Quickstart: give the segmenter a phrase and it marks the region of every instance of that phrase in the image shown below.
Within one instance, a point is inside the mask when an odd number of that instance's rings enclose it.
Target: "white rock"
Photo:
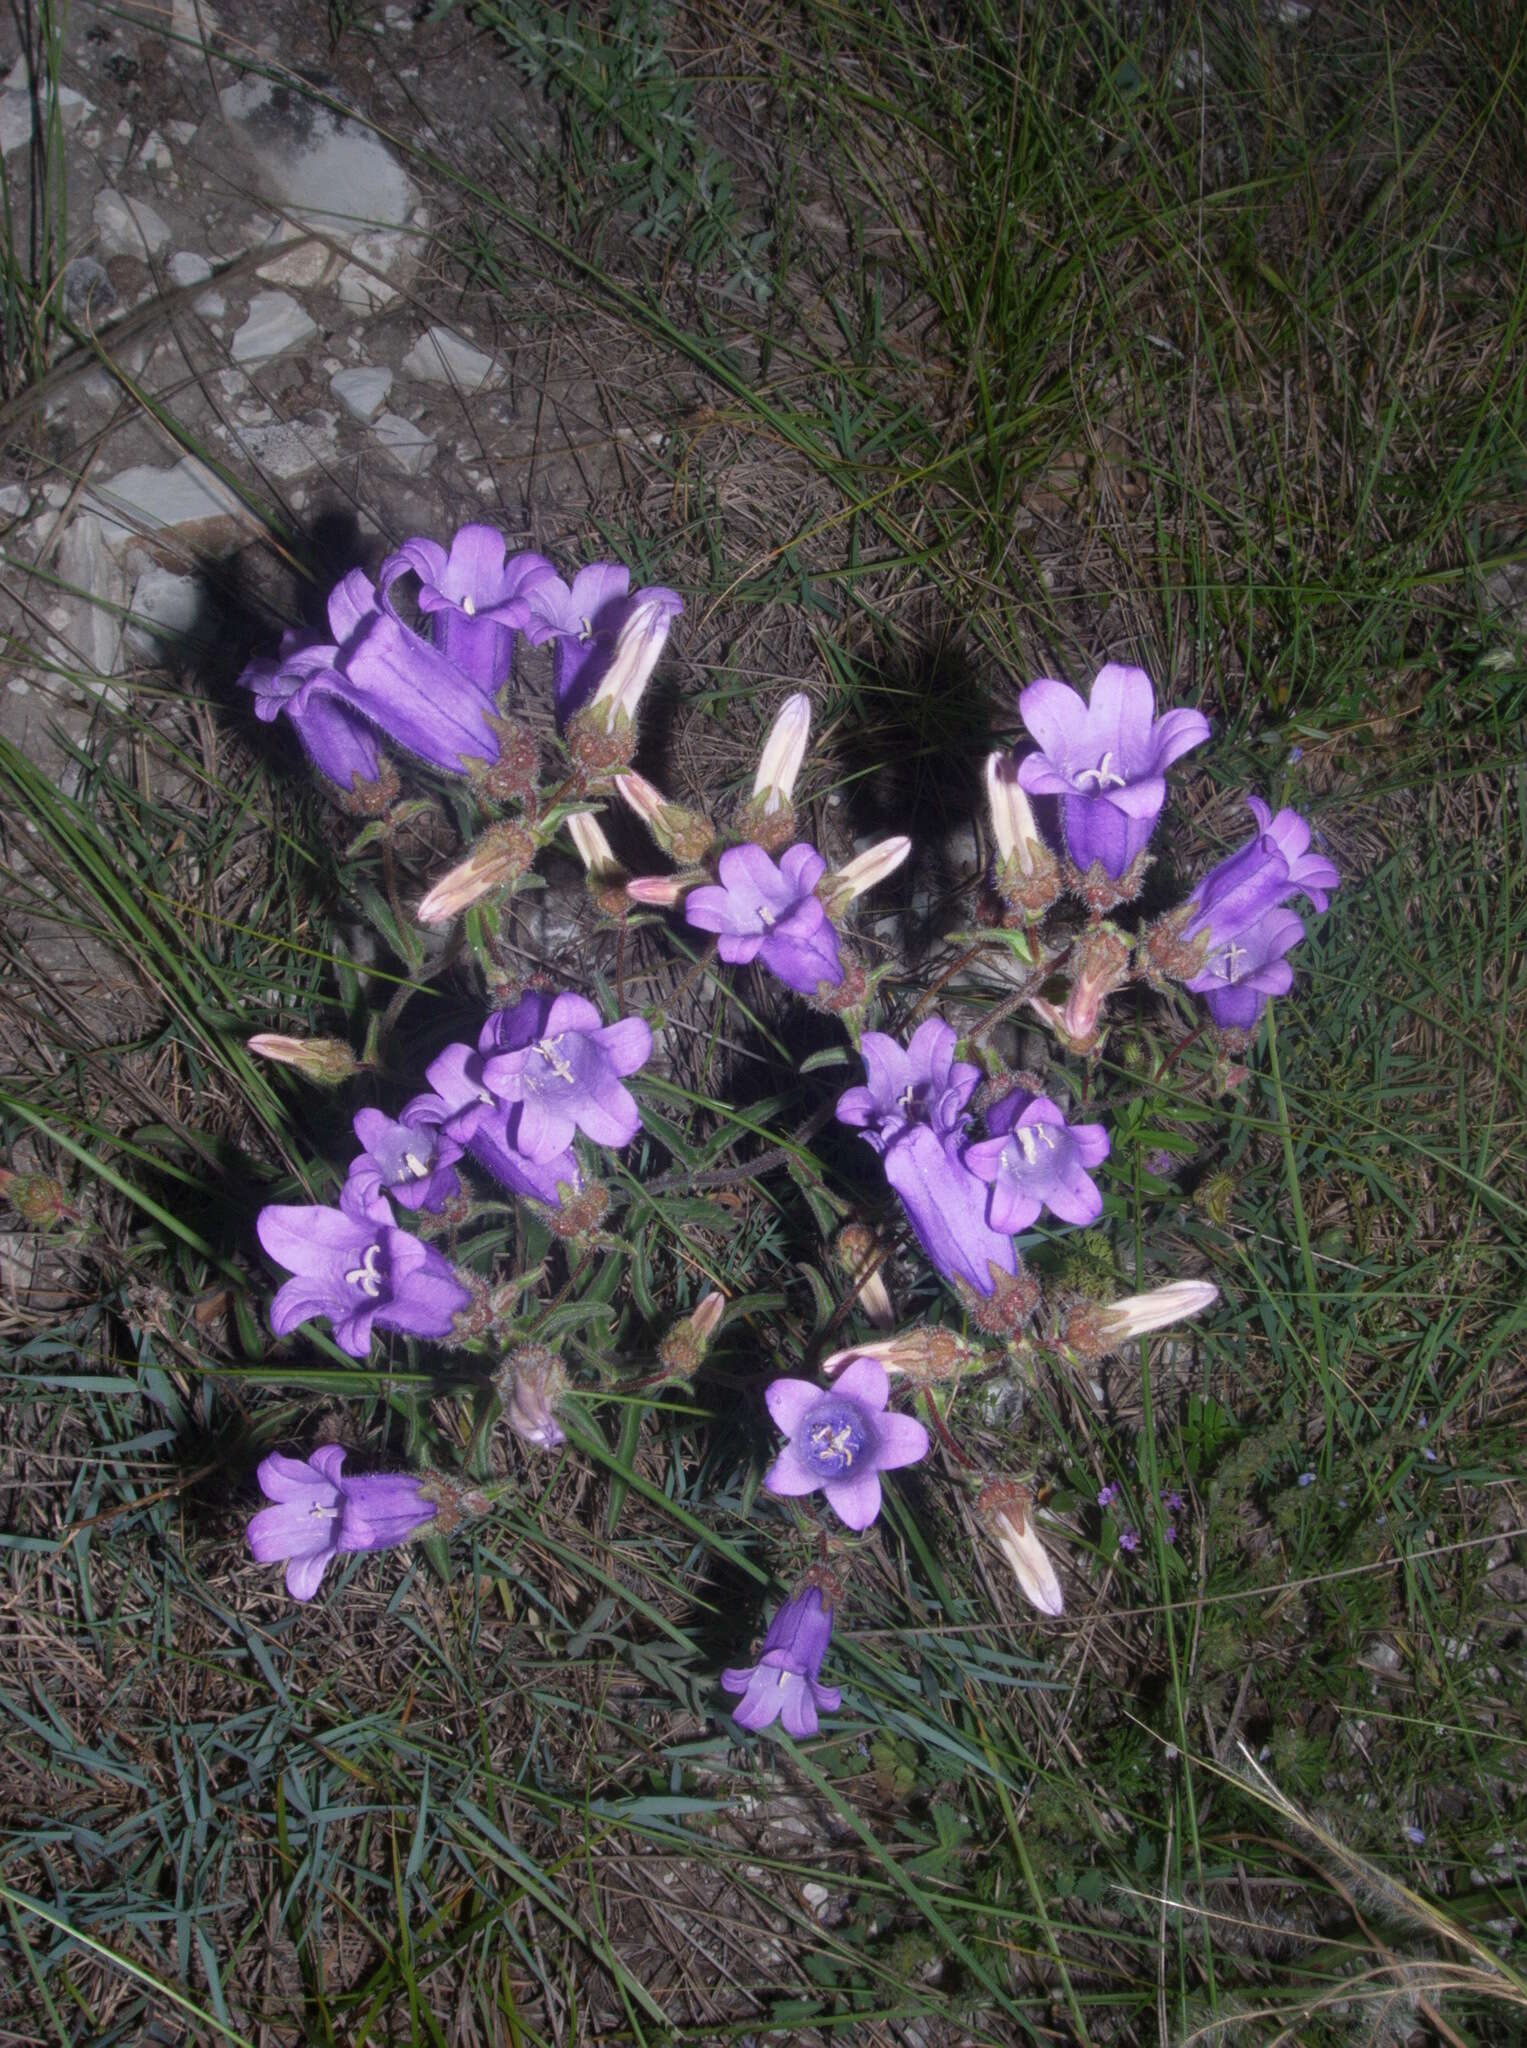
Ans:
[[[161,215],[144,201],[125,197],[107,188],[96,195],[93,215],[100,246],[105,253],[139,257],[159,254],[172,240],[172,231]]]
[[[175,120],[166,123],[166,130],[171,139],[182,148],[188,147],[194,140],[198,131],[199,123],[188,120]]]
[[[374,421],[384,406],[393,381],[393,373],[386,368],[364,367],[340,370],[330,378],[330,388],[337,402],[355,418],[368,423]]]
[[[382,141],[354,118],[343,122],[328,108],[266,79],[245,78],[222,90],[219,97],[225,117],[250,154],[265,195],[317,227],[346,241],[370,228],[395,228],[403,226],[420,197],[418,188]]]
[[[194,251],[180,250],[171,255],[167,267],[168,273],[173,283],[181,287],[189,287],[200,283],[213,276],[213,267],[206,257]]]
[[[434,436],[393,412],[383,411],[374,422],[373,429],[383,446],[400,468],[410,475],[421,475],[429,466],[434,454],[435,445]]]
[[[32,101],[28,81],[26,58],[18,59],[4,82],[4,90],[0,92],[0,152],[8,154],[30,142],[32,134]],[[84,96],[71,88],[59,86],[57,104],[61,123],[67,131],[74,131],[95,108]],[[48,115],[48,96],[44,87],[41,97],[41,109],[45,123]]]
[[[260,279],[280,284],[288,284],[304,290],[319,286],[339,260],[331,249],[321,242],[309,238],[301,241],[270,262],[259,266],[257,274]]]
[[[0,487],[0,515],[13,518],[22,516],[29,509],[30,501],[28,493],[24,486],[12,484]]]
[[[156,130],[151,130],[139,153],[137,161],[141,167],[151,172],[161,174],[172,174],[174,169],[173,155],[164,137]]]
[[[102,683],[118,670],[122,633],[120,614],[125,605],[126,585],[124,574],[110,551],[103,522],[93,511],[83,511],[71,522],[57,552],[58,578],[71,587],[62,607],[63,616],[54,651],[61,664],[84,689],[100,693]],[[116,692],[106,692],[109,701],[120,708],[122,700]]]
[[[498,368],[496,360],[444,326],[430,326],[401,362],[403,374],[425,382],[450,386],[467,393],[477,392],[494,376]]]
[[[335,281],[335,290],[342,303],[350,310],[368,313],[381,310],[398,297],[398,290],[383,278],[353,263],[346,263],[339,272]]]
[[[178,59],[197,59],[203,50],[210,49],[215,43],[221,31],[221,24],[217,13],[207,0],[172,0],[170,27],[172,56]]]
[[[235,333],[231,345],[232,359],[238,363],[255,363],[270,359],[299,344],[318,332],[317,325],[295,299],[285,292],[262,292],[253,296],[248,317]]]
[[[147,569],[134,587],[131,605],[133,615],[123,632],[127,645],[144,660],[161,661],[179,652],[191,652],[208,644],[216,631],[216,611],[200,578],[156,567]]]
[[[189,456],[169,469],[138,465],[92,488],[89,494],[90,507],[100,516],[107,544],[117,549],[133,537],[217,517],[248,518],[238,497],[205,466]]]
[[[220,291],[212,291],[203,295],[195,301],[195,311],[204,318],[210,321],[220,320],[226,312],[226,299]]]
[[[334,431],[337,416],[330,411],[314,412],[297,420],[219,428],[218,436],[242,451],[266,476],[286,483],[334,460],[337,453]]]

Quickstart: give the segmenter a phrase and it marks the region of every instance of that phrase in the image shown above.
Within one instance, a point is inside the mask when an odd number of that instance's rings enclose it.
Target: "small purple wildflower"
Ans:
[[[566,1150],[576,1130],[601,1145],[617,1148],[629,1143],[641,1126],[640,1112],[621,1078],[640,1070],[652,1053],[652,1033],[644,1019],[631,1016],[606,1026],[592,1003],[577,994],[563,993],[553,998],[531,990],[507,1016],[502,1030],[511,1043],[483,1059],[483,1084],[499,1102],[520,1105],[514,1144],[534,1164],[543,1164]]]
[[[366,1356],[373,1326],[437,1339],[449,1335],[456,1315],[470,1304],[471,1295],[446,1257],[416,1237],[379,1220],[365,1208],[363,1193],[346,1184],[339,1207],[268,1205],[259,1212],[255,1229],[266,1252],[295,1276],[279,1289],[270,1306],[271,1329],[279,1336],[317,1315],[330,1318],[336,1345],[354,1357]]]
[[[1298,1477],[1297,1483],[1301,1488],[1305,1488],[1315,1483],[1317,1474],[1311,1470],[1301,1473]]]
[[[914,1464],[926,1455],[929,1441],[926,1429],[912,1418],[888,1411],[889,1378],[879,1360],[862,1356],[853,1360],[828,1389],[793,1377],[776,1379],[764,1395],[772,1418],[789,1439],[763,1479],[765,1490],[784,1496],[802,1496],[821,1489],[834,1513],[850,1528],[863,1531],[873,1523],[881,1508],[880,1472]]]
[[[1097,673],[1088,702],[1066,683],[1044,678],[1029,685],[1019,696],[1019,712],[1039,749],[1018,762],[1018,781],[1027,792],[1062,797],[1066,846],[1075,867],[1084,873],[1096,861],[1115,881],[1123,876],[1148,842],[1165,801],[1165,770],[1171,763],[1209,738],[1209,724],[1199,711],[1178,708],[1156,718],[1154,686],[1145,671],[1111,663]]]
[[[807,1586],[775,1613],[754,1666],[724,1669],[719,1680],[724,1690],[744,1696],[731,1713],[740,1726],[756,1731],[781,1718],[788,1734],[799,1740],[817,1734],[819,1712],[835,1712],[841,1704],[841,1690],[820,1684],[818,1674],[832,1635],[833,1611],[818,1586]]]
[[[1111,1149],[1107,1132],[1098,1124],[1068,1124],[1062,1109],[1048,1098],[1016,1089],[991,1107],[985,1120],[991,1137],[966,1146],[962,1158],[973,1174],[991,1186],[988,1220],[994,1230],[1014,1233],[1028,1228],[1046,1207],[1063,1222],[1082,1227],[1095,1222],[1102,1212],[1102,1197],[1086,1169],[1100,1165]]]
[[[1254,1026],[1268,998],[1287,993],[1293,984],[1293,971],[1284,956],[1306,936],[1300,919],[1284,908],[1273,908],[1217,952],[1211,952],[1202,971],[1184,984],[1190,991],[1202,995],[1215,1023],[1222,1028],[1248,1030]]]
[[[1119,1493],[1119,1488],[1113,1484],[1107,1484],[1098,1491],[1096,1498],[1096,1503],[1099,1508],[1105,1510],[1109,1508],[1117,1498]]]
[[[595,563],[578,570],[571,586],[555,576],[538,580],[528,593],[529,617],[524,630],[532,645],[552,641],[554,698],[559,727],[593,694],[612,654],[619,629],[628,609],[630,570],[619,563]]]
[[[294,1599],[313,1599],[330,1559],[342,1553],[385,1549],[398,1545],[436,1515],[436,1503],[423,1497],[419,1480],[409,1474],[344,1475],[341,1469],[347,1452],[338,1445],[324,1445],[303,1461],[273,1452],[260,1463],[257,1476],[263,1495],[274,1504],[257,1512],[247,1525],[247,1540],[256,1560],[262,1564],[286,1560],[286,1589]]]
[[[1164,1487],[1161,1491],[1161,1499],[1165,1507],[1172,1513],[1182,1513],[1185,1504],[1184,1498],[1178,1490]]]
[[[837,936],[815,891],[827,865],[815,848],[801,842],[788,848],[776,863],[763,848],[753,843],[728,849],[719,859],[719,882],[691,890],[683,901],[686,921],[695,928],[719,934],[718,950],[723,961],[739,965],[757,958],[779,979],[802,995],[813,996],[822,982],[837,987],[844,977]]]
[[[1164,1531],[1164,1542],[1168,1545],[1175,1545],[1178,1533],[1177,1524],[1168,1522]]]
[[[1426,1835],[1424,1830],[1417,1826],[1408,1825],[1403,1828],[1404,1837],[1410,1845],[1416,1847],[1422,1846],[1426,1840]]]
[[[969,1101],[981,1079],[978,1067],[953,1059],[958,1034],[943,1019],[931,1018],[920,1025],[905,1049],[884,1033],[865,1031],[859,1044],[868,1082],[844,1092],[837,1103],[837,1120],[858,1130],[879,1156],[927,1258],[948,1281],[962,1281],[984,1297],[994,1292],[993,1270],[1014,1275],[1018,1260],[1011,1235],[994,1230],[987,1221],[988,1192],[962,1158]]]
[[[1118,1533],[1118,1546],[1121,1550],[1132,1553],[1138,1549],[1140,1540],[1139,1531],[1132,1525],[1126,1524],[1121,1527]]]
[[[354,1131],[365,1150],[350,1165],[349,1180],[368,1213],[390,1222],[390,1212],[377,1212],[371,1205],[376,1195],[385,1193],[407,1208],[439,1213],[460,1191],[460,1182],[453,1165],[464,1149],[411,1103],[396,1121],[375,1108],[362,1108],[354,1118]]]
[[[431,618],[434,645],[490,698],[510,674],[515,630],[524,628],[530,620],[529,592],[540,582],[558,578],[550,562],[534,552],[508,556],[504,536],[488,525],[469,524],[456,531],[448,554],[435,540],[419,537],[409,539],[381,565],[378,581],[382,602],[392,612],[391,588],[402,577],[412,573],[419,579],[418,607]]]
[[[416,1098],[409,1108],[442,1127],[446,1134],[464,1147],[468,1155],[517,1195],[560,1209],[565,1194],[578,1195],[584,1182],[576,1156],[570,1147],[547,1162],[533,1162],[518,1148],[513,1133],[518,1124],[519,1107],[500,1102],[486,1086],[483,1079],[484,1058],[500,1049],[499,1020],[510,1013],[496,1013],[485,1026],[476,1049],[461,1043],[449,1045],[425,1071],[433,1093]]]

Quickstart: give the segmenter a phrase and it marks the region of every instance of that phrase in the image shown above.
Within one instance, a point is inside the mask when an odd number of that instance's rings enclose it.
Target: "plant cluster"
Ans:
[[[840,1247],[868,1333],[820,1360],[816,1377],[774,1377],[765,1405],[784,1442],[762,1477],[764,1495],[800,1505],[819,1493],[832,1519],[814,1525],[818,1561],[775,1614],[756,1662],[721,1673],[739,1725],[810,1735],[840,1696],[819,1677],[856,1542],[876,1525],[885,1476],[927,1460],[934,1434],[1025,1597],[1044,1615],[1063,1612],[1062,1579],[1038,1525],[1044,1474],[985,1472],[957,1440],[958,1394],[987,1373],[1089,1375],[1098,1360],[1212,1305],[1215,1285],[1184,1275],[1118,1300],[1040,1276],[1023,1256],[1036,1221],[1093,1226],[1105,1207],[1095,1176],[1111,1150],[1107,1124],[1090,1115],[1100,1044],[1147,1006],[1198,997],[1217,1045],[1209,1086],[1235,1086],[1263,1007],[1292,985],[1298,895],[1322,911],[1339,878],[1299,816],[1250,797],[1253,833],[1170,910],[1146,916],[1140,903],[1173,763],[1210,737],[1197,710],[1157,711],[1152,680],[1134,667],[1103,667],[1086,698],[1054,679],[1031,682],[1017,702],[1033,746],[986,763],[995,864],[969,922],[1020,968],[1019,998],[1059,1044],[1071,1103],[1003,1063],[980,1026],[964,1036],[924,998],[898,1031],[879,967],[854,944],[853,904],[908,857],[907,837],[878,841],[835,870],[803,835],[793,796],[809,744],[809,699],[791,695],[770,728],[751,791],[727,820],[674,803],[633,769],[640,702],[683,602],[671,589],[633,589],[623,564],[592,563],[566,582],[551,563],[474,524],[449,545],[410,539],[370,579],[351,571],[329,598],[329,639],[294,638],[243,673],[260,717],[285,716],[340,801],[384,834],[401,809],[403,773],[429,769],[465,784],[476,836],[416,907],[427,926],[466,916],[483,935],[544,850],[565,833],[607,918],[673,918],[714,943],[709,965],[755,966],[846,1031],[865,1077],[839,1094],[833,1114],[872,1149],[925,1260],[947,1286],[949,1317],[898,1329],[880,1269],[889,1247],[865,1224],[850,1226]],[[606,1013],[580,989],[532,987],[490,1009],[475,1042],[447,1045],[395,1115],[364,1107],[353,1118],[358,1150],[334,1204],[265,1206],[257,1224],[264,1250],[290,1274],[270,1307],[277,1335],[323,1316],[341,1350],[363,1359],[378,1327],[466,1355],[483,1408],[531,1447],[575,1452],[602,1399],[692,1380],[725,1317],[724,1296],[709,1292],[634,1371],[612,1360],[590,1385],[547,1342],[535,1294],[543,1272],[483,1274],[448,1254],[516,1201],[538,1216],[578,1284],[592,1250],[623,1258],[600,1162],[638,1136],[656,1018]],[[302,1461],[272,1452],[259,1468],[268,1501],[248,1529],[260,1561],[286,1560],[288,1591],[310,1599],[331,1557],[391,1546],[490,1510],[497,1485],[479,1471],[351,1476],[331,1443]],[[545,749],[516,714],[517,645],[551,645],[557,743]],[[621,867],[598,818],[617,797],[643,822],[671,870],[634,876]],[[331,1083],[356,1070],[347,1045],[261,1035],[253,1049]],[[399,607],[404,579],[415,582],[418,628]],[[474,1169],[503,1190],[486,1203],[473,1189]]]

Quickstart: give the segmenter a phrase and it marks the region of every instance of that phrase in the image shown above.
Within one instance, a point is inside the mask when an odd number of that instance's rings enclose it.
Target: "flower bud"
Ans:
[[[276,1034],[256,1034],[246,1042],[248,1050],[259,1057],[296,1068],[308,1078],[323,1085],[336,1086],[351,1078],[360,1068],[348,1044],[333,1038],[302,1039]]]
[[[586,709],[590,720],[597,718],[607,735],[613,735],[621,719],[630,724],[666,643],[675,606],[663,597],[654,597],[635,606],[619,631],[611,661]]]
[[[506,823],[491,827],[476,844],[466,859],[441,878],[420,902],[415,916],[424,925],[441,925],[497,889],[507,886],[528,870],[536,851],[534,837],[519,824]]]
[[[992,1293],[984,1296],[962,1279],[956,1279],[956,1289],[974,1325],[984,1333],[1012,1340],[1020,1337],[1039,1303],[1041,1292],[1039,1284],[1019,1259],[1015,1273],[1009,1274],[989,1260],[988,1270],[992,1283]]]
[[[842,868],[826,875],[817,883],[816,893],[831,920],[836,923],[855,898],[887,877],[905,861],[911,850],[911,838],[896,836],[877,843],[855,857]]]
[[[1206,1311],[1220,1295],[1217,1286],[1204,1281],[1182,1280],[1139,1295],[1128,1297],[1103,1308],[1085,1303],[1072,1310],[1062,1333],[1062,1343],[1084,1359],[1100,1359],[1129,1341]]]
[[[670,857],[687,864],[702,860],[716,840],[716,830],[707,818],[667,799],[645,778],[632,771],[615,777],[617,790],[646,826],[657,843]]]
[[[452,1475],[430,1473],[419,1477],[417,1488],[419,1500],[434,1504],[433,1531],[447,1537],[464,1521],[477,1518],[488,1512],[492,1505],[491,1495],[483,1489]]]
[[[688,1379],[700,1366],[722,1318],[726,1305],[726,1296],[713,1290],[706,1294],[689,1316],[676,1323],[658,1344],[657,1356],[666,1373],[674,1379]]]
[[[849,1224],[839,1232],[834,1245],[834,1251],[840,1263],[857,1284],[855,1299],[864,1316],[877,1328],[890,1329],[894,1322],[894,1308],[884,1275],[884,1253],[875,1234],[866,1224]]]
[[[502,1406],[503,1419],[514,1434],[532,1447],[545,1450],[559,1448],[567,1439],[554,1414],[555,1405],[567,1391],[567,1374],[558,1357],[544,1346],[530,1345],[508,1355],[494,1381]]]
[[[648,907],[663,908],[676,908],[690,888],[696,885],[696,876],[649,876],[633,878],[626,883],[626,894],[633,901]]]
[[[1108,996],[1124,986],[1129,978],[1130,941],[1112,925],[1099,923],[1087,926],[1074,945],[1070,960],[1071,986],[1063,1009],[1057,1012],[1053,1004],[1032,997],[1029,1004],[1048,1022],[1071,1051],[1082,1055],[1095,1050],[1101,1035],[1101,1010]]]
[[[63,1186],[55,1177],[39,1174],[19,1174],[0,1168],[0,1197],[8,1201],[25,1223],[37,1230],[50,1230],[62,1223],[77,1221],[75,1213],[68,1207]]]
[[[621,865],[603,830],[596,812],[574,812],[566,821],[574,846],[592,882],[607,883],[623,876]]]
[[[1063,1593],[1051,1559],[1040,1540],[1032,1518],[1033,1496],[1026,1487],[1000,1478],[984,1485],[977,1502],[977,1513],[1013,1571],[1023,1596],[1042,1614],[1054,1618],[1064,1613]]]
[[[889,1375],[904,1374],[912,1384],[921,1386],[950,1380],[965,1368],[980,1369],[993,1362],[977,1347],[946,1327],[934,1326],[901,1332],[894,1336],[849,1346],[824,1358],[820,1370],[830,1378],[855,1358],[866,1357],[876,1359]]]

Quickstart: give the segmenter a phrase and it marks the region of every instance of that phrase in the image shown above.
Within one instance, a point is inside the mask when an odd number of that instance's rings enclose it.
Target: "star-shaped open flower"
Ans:
[[[576,1156],[570,1146],[547,1161],[533,1162],[519,1148],[515,1139],[520,1107],[498,1100],[482,1079],[484,1060],[499,1049],[499,1022],[508,1012],[489,1018],[475,1048],[459,1043],[447,1046],[425,1071],[433,1092],[417,1098],[408,1106],[426,1120],[438,1123],[447,1135],[464,1147],[468,1155],[517,1195],[560,1209],[566,1197],[579,1194],[584,1184]]]
[[[801,1496],[822,1489],[829,1506],[848,1527],[860,1531],[872,1525],[881,1508],[881,1472],[917,1463],[927,1454],[929,1434],[918,1421],[887,1410],[889,1379],[883,1366],[874,1358],[857,1357],[828,1388],[792,1377],[773,1381],[764,1395],[773,1421],[789,1438],[763,1479],[766,1490],[785,1496]]]
[[[257,1474],[262,1493],[273,1504],[257,1512],[247,1525],[247,1540],[256,1560],[263,1564],[286,1560],[286,1590],[297,1600],[313,1599],[330,1559],[341,1553],[378,1550],[398,1545],[436,1515],[436,1503],[423,1497],[419,1480],[408,1474],[346,1475],[341,1470],[346,1454],[340,1445],[324,1445],[303,1461],[274,1452],[261,1461]]]
[[[609,662],[626,609],[630,586],[630,568],[618,563],[595,563],[578,570],[570,586],[558,576],[539,580],[530,593],[526,636],[535,646],[550,641],[553,649],[553,684],[557,719],[560,726],[591,696]]]
[[[1074,866],[1083,873],[1096,861],[1117,881],[1146,847],[1165,800],[1165,768],[1209,737],[1208,721],[1198,711],[1179,707],[1155,718],[1154,686],[1144,670],[1109,663],[1095,677],[1089,702],[1064,682],[1041,678],[1020,693],[1019,712],[1039,748],[1018,763],[1018,781],[1027,792],[1062,797],[1066,845]]]
[[[1061,1108],[1048,1098],[1015,1089],[987,1111],[988,1138],[966,1146],[963,1157],[973,1173],[990,1187],[988,1219],[994,1229],[1013,1233],[1027,1229],[1046,1207],[1063,1222],[1081,1226],[1093,1224],[1102,1213],[1102,1198],[1088,1171],[1106,1159],[1111,1145],[1106,1129],[1096,1124],[1068,1124]]]
[[[505,537],[489,525],[471,523],[457,530],[448,552],[430,538],[412,537],[383,562],[377,578],[383,602],[392,611],[391,587],[409,573],[418,577],[418,607],[432,619],[433,644],[490,697],[510,674],[515,630],[524,628],[530,620],[529,592],[540,582],[561,580],[545,557],[529,552],[508,555]]]
[[[621,1077],[636,1073],[652,1054],[651,1028],[640,1017],[627,1017],[605,1026],[594,1004],[576,994],[564,993],[552,998],[533,990],[507,1015],[500,1042],[512,1041],[483,1061],[483,1081],[501,1102],[520,1105],[515,1143],[531,1162],[544,1162],[566,1149],[577,1130],[596,1143],[616,1148],[627,1144],[641,1127],[640,1111]]]
[[[774,1614],[754,1666],[724,1669],[719,1679],[724,1690],[743,1695],[732,1716],[743,1727],[756,1731],[781,1719],[787,1732],[798,1741],[818,1733],[818,1712],[835,1712],[842,1702],[839,1689],[821,1684],[818,1675],[832,1635],[833,1610],[815,1585],[804,1588]]]
[[[697,929],[717,933],[720,957],[731,964],[744,964],[758,957],[775,976],[802,995],[813,995],[824,982],[836,988],[844,979],[836,932],[814,890],[827,868],[823,857],[810,845],[802,843],[787,848],[777,863],[755,843],[727,849],[718,862],[719,882],[691,890],[684,899],[685,920]]]
[[[1330,891],[1341,885],[1339,872],[1331,861],[1310,851],[1311,828],[1306,820],[1289,808],[1272,815],[1267,805],[1254,796],[1247,799],[1258,828],[1253,839],[1214,868],[1197,884],[1185,907],[1191,912],[1179,935],[1187,943],[1207,931],[1210,952],[1218,952],[1259,922],[1267,912],[1304,892],[1317,913],[1327,910]]]
[[[421,1208],[438,1214],[461,1189],[454,1165],[464,1147],[442,1132],[438,1124],[410,1103],[397,1120],[369,1107],[357,1112],[352,1126],[364,1150],[351,1164],[348,1179],[368,1208],[376,1195],[385,1193],[409,1209]],[[384,1209],[381,1220],[392,1220]]]
[[[259,1212],[255,1229],[266,1252],[295,1276],[278,1289],[270,1308],[271,1328],[280,1336],[315,1316],[329,1317],[337,1346],[354,1357],[366,1356],[373,1326],[439,1339],[450,1333],[455,1316],[469,1305],[472,1297],[445,1256],[415,1237],[367,1213],[364,1192],[347,1184],[338,1206],[268,1205]]]
[[[1184,985],[1193,992],[1202,995],[1216,1024],[1224,1028],[1252,1030],[1268,998],[1287,993],[1293,983],[1293,970],[1284,956],[1306,936],[1302,921],[1287,908],[1272,908],[1223,945],[1210,951],[1202,971]]]

